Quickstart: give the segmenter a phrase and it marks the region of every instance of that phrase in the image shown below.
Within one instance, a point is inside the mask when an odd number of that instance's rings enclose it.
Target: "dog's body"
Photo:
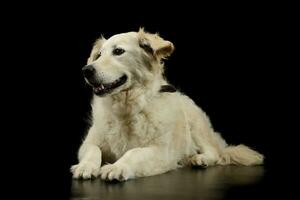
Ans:
[[[157,35],[146,33],[141,29],[139,32],[133,32],[116,35],[107,40],[101,38],[96,42],[84,71],[87,82],[93,86],[95,93],[92,104],[92,125],[79,151],[79,164],[72,167],[73,177],[86,179],[99,176],[106,180],[126,180],[130,178],[155,175],[189,164],[201,166],[225,165],[229,164],[248,165],[262,164],[263,156],[255,151],[243,145],[233,146],[228,146],[219,134],[214,131],[207,116],[190,98],[179,92],[160,90],[169,83],[163,78],[163,65],[160,60],[172,54],[174,47],[172,43],[164,40]],[[102,166],[100,164],[113,163]]]

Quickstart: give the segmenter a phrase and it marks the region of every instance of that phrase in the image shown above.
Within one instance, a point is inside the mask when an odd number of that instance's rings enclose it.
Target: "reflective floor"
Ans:
[[[162,199],[166,200],[187,199],[201,199],[205,200],[224,199],[233,199],[230,197],[234,197],[238,199],[244,199],[254,192],[260,192],[254,186],[258,187],[265,175],[263,166],[252,167],[222,166],[218,167],[213,167],[205,169],[196,169],[186,168],[180,169],[164,174],[145,178],[141,178],[120,183],[116,182],[112,183],[104,182],[99,179],[90,181],[72,180],[71,197],[72,200],[77,200],[81,199],[88,200],[100,199],[107,200],[118,200],[122,199],[127,200],[133,200],[137,199],[142,200]]]

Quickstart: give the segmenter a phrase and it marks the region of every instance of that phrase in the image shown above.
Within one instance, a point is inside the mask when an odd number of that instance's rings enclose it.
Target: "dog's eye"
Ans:
[[[94,60],[96,60],[101,56],[101,52],[97,53],[94,57]]]
[[[124,53],[126,51],[124,49],[120,48],[115,48],[113,51],[113,55],[120,55]]]

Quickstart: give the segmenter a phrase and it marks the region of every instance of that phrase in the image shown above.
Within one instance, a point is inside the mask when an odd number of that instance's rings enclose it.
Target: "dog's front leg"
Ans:
[[[86,138],[80,147],[78,154],[78,156],[79,164],[75,165],[74,165],[70,168],[74,178],[78,178],[89,179],[93,177],[97,177],[99,175],[102,159],[102,154],[100,149],[98,145],[99,141],[99,137],[96,130],[94,126],[93,125],[90,129],[88,134]]]
[[[99,175],[101,164],[101,152],[100,148],[96,145],[91,143],[84,142],[81,146],[78,154],[79,164],[71,166],[71,171],[73,174],[73,178],[78,178],[89,179],[93,177],[97,177]]]
[[[113,164],[109,164],[102,167],[100,171],[101,177],[104,180],[117,180],[122,181],[136,177],[149,176],[163,173],[171,169],[167,156],[166,149],[158,147],[154,147],[135,148],[128,151],[117,161]]]

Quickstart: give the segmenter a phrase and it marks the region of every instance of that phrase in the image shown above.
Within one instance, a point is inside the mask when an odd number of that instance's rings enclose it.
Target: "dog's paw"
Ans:
[[[80,178],[85,179],[90,179],[94,177],[95,178],[99,176],[100,172],[100,165],[94,164],[96,163],[88,162],[83,162],[76,165],[74,165],[71,167],[71,171],[73,174],[73,178],[78,179]]]
[[[193,156],[190,159],[190,163],[194,166],[206,167],[215,165],[217,160],[218,159],[214,159],[216,158],[212,156],[207,154],[197,154]]]
[[[104,180],[112,181],[113,180],[124,181],[134,177],[133,173],[129,166],[128,166],[124,164],[108,164],[104,166],[100,169],[100,171],[101,179]]]

